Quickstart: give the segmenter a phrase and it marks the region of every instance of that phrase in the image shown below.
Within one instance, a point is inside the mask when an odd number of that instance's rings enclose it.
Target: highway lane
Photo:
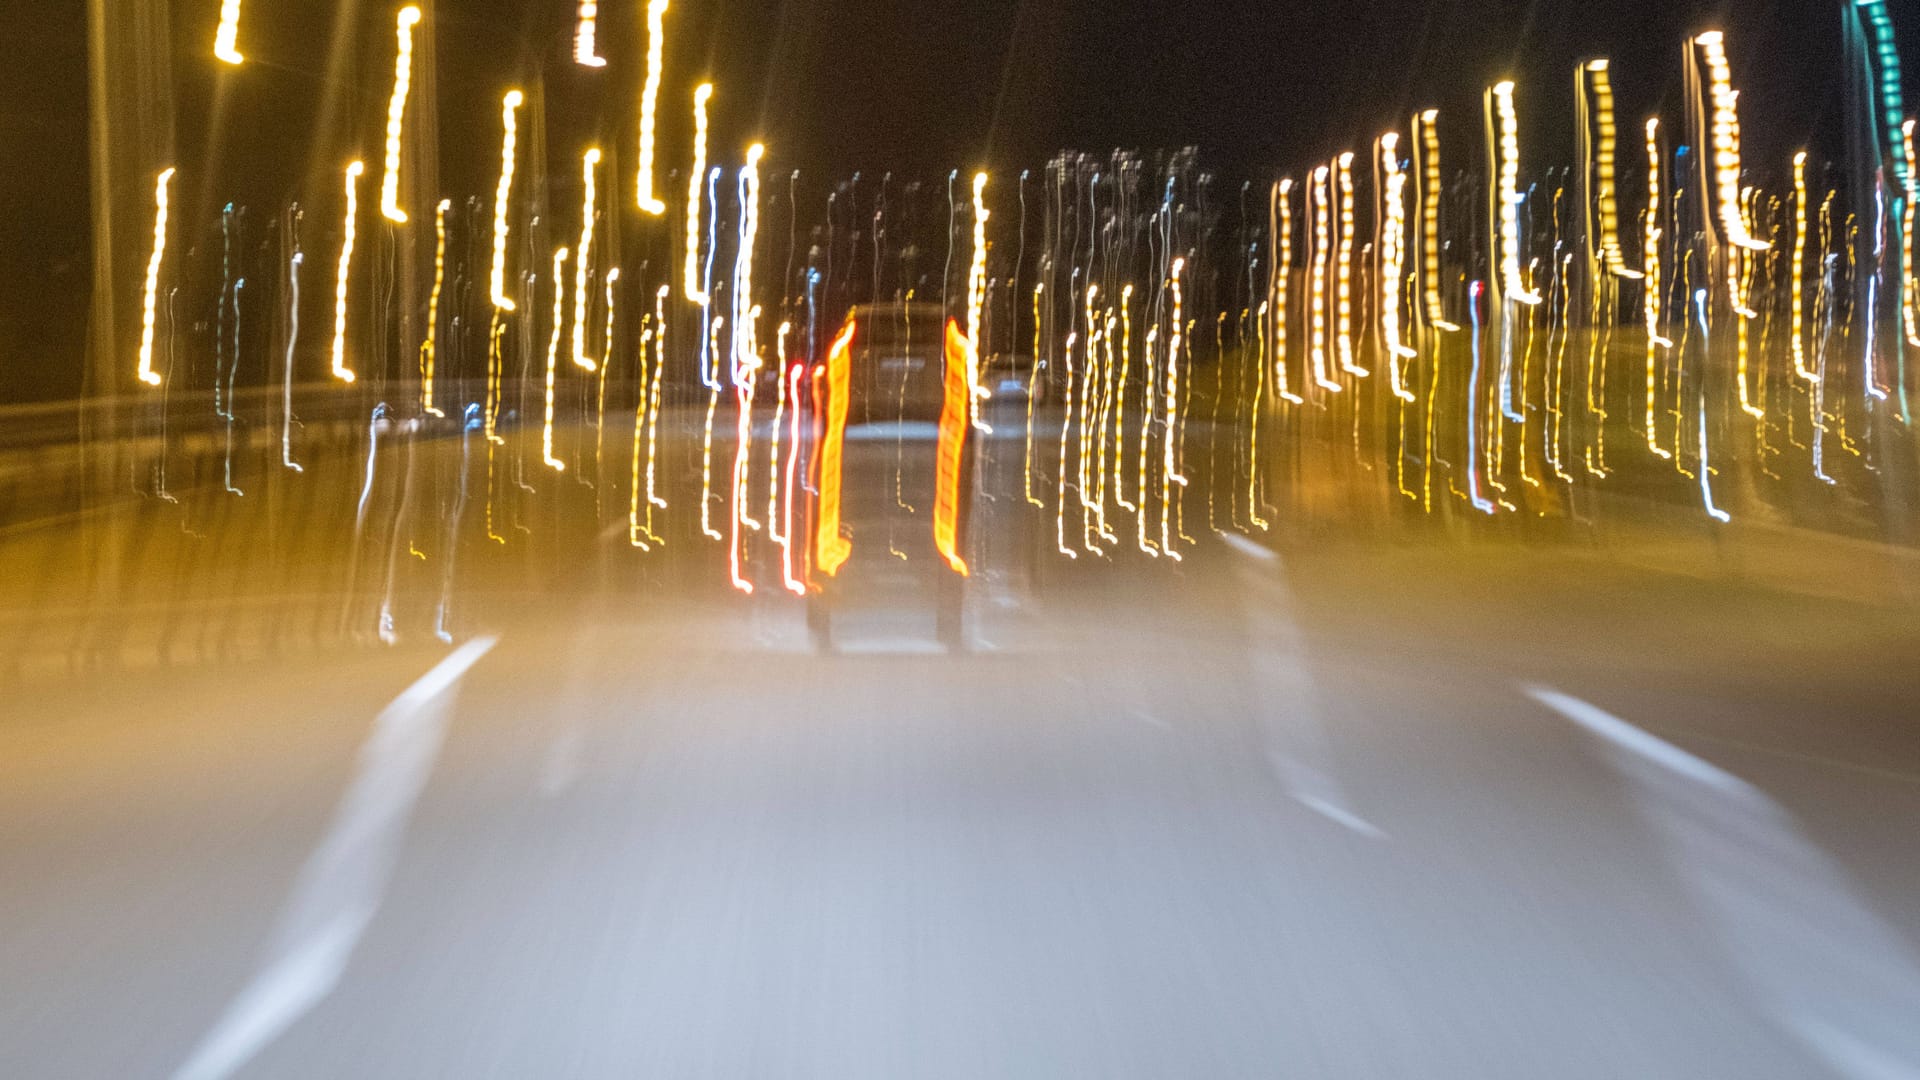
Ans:
[[[1181,565],[1074,566],[1033,593],[981,577],[967,656],[934,655],[911,617],[855,619],[839,657],[813,654],[795,603],[712,593],[561,598],[485,628],[499,640],[446,677],[447,649],[430,641],[21,683],[0,743],[0,1059],[17,1076],[1723,1076],[1912,1075],[1920,881],[1910,839],[1920,812],[1912,608],[1778,589],[1743,576],[1658,573],[1634,555],[1577,544],[1457,543],[1282,537],[1272,562],[1211,541]],[[424,698],[404,692],[435,670],[445,686]]]

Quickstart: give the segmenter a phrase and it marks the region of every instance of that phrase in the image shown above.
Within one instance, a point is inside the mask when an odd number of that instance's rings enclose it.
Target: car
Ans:
[[[818,648],[833,649],[835,614],[877,605],[897,609],[909,596],[933,602],[937,640],[951,651],[963,651],[966,563],[963,555],[966,524],[971,515],[975,445],[967,399],[966,340],[935,304],[856,305],[849,313],[813,377],[814,451],[810,456],[814,492],[808,626]]]

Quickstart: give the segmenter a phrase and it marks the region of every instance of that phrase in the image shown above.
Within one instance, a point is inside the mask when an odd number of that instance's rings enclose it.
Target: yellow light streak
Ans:
[[[245,58],[237,49],[237,36],[242,0],[223,0],[215,39],[214,52],[217,58],[230,65],[241,65]]]
[[[159,278],[165,253],[170,202],[169,189],[176,168],[170,167],[158,174],[155,190],[155,218],[152,253],[146,269],[141,344],[139,349],[137,376],[140,382],[153,386],[160,386],[163,378],[153,369],[153,346],[155,334]]]
[[[1440,146],[1437,128],[1438,110],[1428,109],[1419,114],[1417,120],[1421,141],[1424,173],[1421,194],[1423,229],[1424,281],[1427,321],[1435,328],[1450,332],[1458,331],[1460,327],[1444,318],[1442,299],[1439,229],[1439,208],[1442,179],[1440,163]]]
[[[666,203],[654,194],[654,180],[657,104],[663,69],[664,33],[663,22],[670,0],[649,0],[647,8],[648,43],[647,72],[642,92],[640,109],[636,198],[639,209],[652,216],[664,215]]]
[[[1078,339],[1077,331],[1070,331],[1066,337],[1064,354],[1066,367],[1065,396],[1060,435],[1056,493],[1056,547],[1060,553],[1070,558],[1077,558],[1077,552],[1067,545],[1065,533],[1066,479],[1068,467],[1068,445],[1074,414],[1074,377],[1071,358]]]
[[[1314,242],[1310,273],[1312,288],[1310,296],[1310,353],[1315,384],[1331,392],[1338,392],[1343,388],[1329,377],[1328,360],[1328,321],[1326,279],[1329,269],[1331,238],[1331,213],[1329,187],[1330,169],[1323,164],[1314,171],[1311,198],[1314,208]]]
[[[1089,282],[1083,293],[1084,316],[1087,333],[1079,410],[1077,464],[1077,484],[1078,500],[1082,510],[1083,546],[1096,555],[1102,552],[1094,542],[1094,516],[1097,512],[1093,496],[1090,467],[1089,440],[1098,426],[1096,416],[1101,322],[1094,311],[1099,289],[1098,284]]]
[[[587,326],[589,314],[589,287],[591,275],[591,253],[595,230],[597,196],[594,171],[602,158],[598,147],[590,147],[583,154],[583,197],[581,233],[575,256],[574,315],[572,340],[574,365],[586,371],[596,371],[596,360],[587,353]]]
[[[653,370],[649,382],[647,483],[649,532],[653,508],[666,509],[668,502],[657,494],[656,481],[657,441],[661,400],[661,385],[666,355],[667,329],[665,302],[670,293],[669,285],[663,284],[657,290],[653,324],[655,328],[653,343]]]
[[[1908,343],[1920,347],[1920,280],[1916,280],[1913,236],[1916,223],[1916,203],[1920,203],[1920,161],[1916,161],[1915,133],[1916,121],[1909,117],[1901,127],[1907,178],[1905,187],[1906,201],[1902,234],[1903,247],[1901,258],[1903,313]]]
[[[1160,547],[1167,556],[1178,562],[1182,557],[1171,541],[1170,527],[1174,504],[1172,487],[1176,484],[1184,488],[1189,481],[1179,472],[1174,431],[1178,423],[1179,399],[1179,359],[1184,340],[1182,275],[1185,264],[1185,257],[1176,257],[1172,262],[1170,280],[1172,307],[1167,364],[1167,387],[1165,395],[1165,431],[1161,483],[1161,498],[1162,506]]]
[[[1270,235],[1277,235],[1277,257],[1271,261],[1273,277],[1271,292],[1272,362],[1275,371],[1277,391],[1282,398],[1292,404],[1302,404],[1304,399],[1292,391],[1290,383],[1288,326],[1290,305],[1289,298],[1293,253],[1293,225],[1291,209],[1292,178],[1283,178],[1273,187],[1270,205],[1270,216],[1277,220],[1270,222]]]
[[[1127,500],[1123,481],[1124,469],[1126,388],[1130,374],[1132,328],[1131,319],[1131,298],[1135,288],[1130,282],[1122,286],[1120,310],[1121,333],[1119,350],[1121,357],[1114,402],[1113,481],[1118,505],[1130,512],[1138,513],[1140,508],[1138,503]]]
[[[699,259],[702,185],[706,171],[708,127],[707,103],[714,90],[712,83],[705,83],[696,88],[693,99],[695,130],[692,168],[690,173],[687,212],[687,239],[683,291],[689,301],[702,307],[709,303],[710,297],[702,287]]]
[[[1030,505],[1039,508],[1045,504],[1033,494],[1034,409],[1039,385],[1042,322],[1040,308],[1044,287],[1044,280],[1036,284],[1033,293],[1032,313],[1034,333],[1027,391],[1027,409],[1024,462],[1024,488],[1026,500]]]
[[[1499,148],[1499,225],[1501,244],[1501,266],[1503,289],[1509,299],[1528,305],[1541,303],[1539,294],[1528,288],[1521,271],[1518,207],[1520,197],[1517,189],[1520,153],[1517,116],[1513,101],[1514,83],[1508,79],[1492,87],[1500,127]]]
[[[596,46],[598,3],[594,0],[580,0],[578,6],[576,32],[574,42],[574,59],[578,65],[592,67],[604,67],[607,61],[598,55]]]
[[[1764,410],[1753,403],[1749,377],[1749,322],[1758,315],[1742,302],[1735,307],[1736,325],[1736,379],[1738,386],[1738,403],[1742,411],[1756,420],[1764,420]],[[1741,300],[1750,295],[1755,258],[1736,249],[1730,268],[1735,296]],[[1750,232],[1753,226],[1747,210],[1752,192],[1750,187],[1742,191],[1741,210],[1743,225]]]
[[[1257,354],[1252,365],[1255,386],[1249,409],[1249,430],[1247,496],[1248,518],[1253,525],[1264,532],[1270,525],[1259,513],[1259,440],[1261,400],[1265,379],[1265,356]],[[1264,325],[1269,312],[1269,303],[1263,300],[1257,315],[1258,325]],[[1243,326],[1246,313],[1244,308],[1242,314]]]
[[[595,466],[597,478],[603,476],[602,449],[604,438],[605,393],[607,378],[611,368],[614,340],[617,286],[620,275],[618,266],[609,269],[604,278],[604,291],[605,315],[602,340],[602,354],[598,362],[598,395],[596,411],[595,446]],[[600,482],[596,478],[596,488]]]
[[[355,382],[355,374],[345,365],[345,343],[347,324],[347,302],[351,264],[356,237],[357,199],[357,182],[364,170],[364,163],[356,159],[348,165],[345,171],[346,204],[342,248],[338,263],[335,296],[334,331],[332,345],[332,372],[335,377],[347,383]]]
[[[646,436],[649,405],[649,364],[648,357],[654,334],[654,326],[650,317],[643,316],[637,377],[639,382],[630,453],[629,544],[644,551],[651,551],[642,517],[642,447]]]
[[[1791,271],[1790,322],[1792,338],[1791,347],[1796,376],[1811,383],[1817,379],[1816,372],[1808,365],[1804,341],[1804,274],[1807,226],[1806,205],[1808,194],[1805,180],[1806,154],[1804,150],[1796,153],[1793,162],[1793,174],[1795,214],[1794,221],[1795,236]]]
[[[490,287],[492,306],[503,311],[515,311],[516,304],[506,291],[506,267],[509,226],[510,199],[514,174],[517,133],[517,111],[524,99],[520,90],[508,91],[503,100],[503,124],[502,163],[494,207],[493,244]]]
[[[563,246],[554,251],[552,269],[554,299],[552,310],[553,325],[548,346],[545,379],[545,396],[543,430],[543,455],[545,464],[556,471],[565,471],[565,465],[553,452],[558,352],[564,318],[565,277],[564,272],[569,250]]]
[[[1672,345],[1660,332],[1661,314],[1662,271],[1659,253],[1663,230],[1660,226],[1662,203],[1660,183],[1661,156],[1658,138],[1659,120],[1650,117],[1645,123],[1645,145],[1648,165],[1647,204],[1643,225],[1643,308],[1646,332],[1645,401],[1645,434],[1650,451],[1663,458],[1670,458],[1670,453],[1658,446],[1656,419],[1658,349]]]
[[[1398,159],[1398,134],[1390,132],[1380,137],[1380,159],[1385,175],[1385,224],[1380,246],[1381,328],[1383,341],[1386,345],[1391,393],[1402,401],[1415,401],[1415,395],[1404,386],[1401,361],[1414,358],[1418,353],[1401,340],[1402,291],[1403,286],[1406,219],[1404,200],[1405,177]]]
[[[444,198],[436,205],[435,218],[436,247],[435,252],[434,281],[430,292],[426,331],[421,348],[421,403],[424,413],[436,416],[444,415],[434,404],[434,390],[440,298],[443,289],[446,248],[446,215],[451,205],[450,200]]]
[[[1155,394],[1159,381],[1156,362],[1158,327],[1150,325],[1143,342],[1147,371],[1144,378],[1141,428],[1138,446],[1137,491],[1140,507],[1137,517],[1137,544],[1140,550],[1153,557],[1158,557],[1159,549],[1148,537],[1148,490],[1150,437],[1155,415]]]
[[[1354,184],[1352,173],[1353,152],[1344,152],[1337,159],[1337,187],[1340,203],[1336,289],[1336,341],[1341,369],[1357,377],[1366,377],[1370,372],[1358,366],[1354,359],[1353,336],[1352,270],[1356,226]]]
[[[1743,219],[1740,201],[1740,127],[1736,108],[1737,94],[1732,90],[1722,31],[1708,31],[1694,40],[1702,48],[1708,68],[1713,115],[1710,127],[1715,160],[1715,177],[1719,219],[1729,244],[1749,250],[1765,250],[1771,245],[1752,236]],[[1743,307],[1745,302],[1736,295],[1735,307]]]
[[[968,415],[971,425],[985,434],[991,434],[991,428],[980,418],[979,403],[990,394],[981,381],[979,372],[980,338],[986,289],[986,263],[988,251],[986,224],[990,213],[984,202],[984,190],[990,178],[984,170],[974,176],[972,183],[973,226],[972,239],[973,248],[968,281],[968,300],[965,361],[967,365],[965,373],[968,396]]]
[[[1620,245],[1616,170],[1617,148],[1617,131],[1613,92],[1610,81],[1610,63],[1605,57],[1588,61],[1585,68],[1592,84],[1599,137],[1596,149],[1596,201],[1598,205],[1600,255],[1609,273],[1616,277],[1635,279],[1641,277],[1641,273],[1627,267]]]
[[[412,29],[421,19],[420,8],[409,4],[399,12],[397,18],[397,47],[393,88],[388,110],[385,149],[385,164],[382,188],[381,204],[383,217],[402,225],[408,221],[408,214],[398,206],[399,180],[404,116],[410,89],[413,49]]]

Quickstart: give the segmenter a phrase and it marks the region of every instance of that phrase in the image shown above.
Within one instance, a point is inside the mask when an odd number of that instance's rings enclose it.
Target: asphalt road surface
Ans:
[[[1319,532],[1203,542],[1183,561],[1058,562],[1039,583],[982,571],[968,590],[968,652],[941,653],[926,614],[907,606],[843,618],[836,655],[815,652],[797,600],[693,587],[655,595],[578,593],[494,614],[449,645],[419,634],[388,647],[288,642],[250,654],[19,672],[7,693],[0,746],[0,1073],[17,1077],[1723,1077],[1920,1077],[1920,667],[1920,623],[1895,558],[1845,547],[1717,549],[1695,534],[1521,542]]]

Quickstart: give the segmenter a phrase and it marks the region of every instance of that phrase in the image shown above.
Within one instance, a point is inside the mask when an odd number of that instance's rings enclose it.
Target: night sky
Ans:
[[[862,170],[937,180],[953,167],[1036,168],[1055,149],[1202,147],[1203,161],[1230,176],[1267,176],[1363,143],[1421,106],[1439,105],[1454,154],[1478,153],[1480,89],[1504,76],[1518,80],[1525,157],[1540,165],[1572,161],[1572,65],[1583,56],[1610,55],[1620,114],[1627,123],[1679,101],[1683,38],[1710,25],[1727,29],[1751,163],[1768,170],[1834,123],[1841,89],[1839,0],[1695,0],[1232,2],[1149,0],[791,0],[783,4],[673,0],[663,95],[662,167],[684,166],[687,95],[700,78],[715,81],[714,146],[724,162],[754,137],[769,144],[768,168],[828,177]],[[376,162],[392,62],[394,2],[366,0],[248,0],[240,44],[250,63],[232,71],[209,55],[220,0],[172,0],[183,229],[205,224],[227,199],[275,204],[322,183],[330,194],[340,162],[357,152]],[[0,67],[0,403],[72,394],[79,385],[88,281],[85,3],[12,1],[2,22],[14,61]],[[497,165],[498,100],[504,89],[547,73],[549,158],[560,168],[590,139],[630,138],[643,49],[643,0],[601,0],[602,71],[579,70],[568,61],[574,0],[439,0],[436,17],[442,187],[455,196],[489,192]],[[1920,12],[1896,3],[1906,64],[1920,66]]]

